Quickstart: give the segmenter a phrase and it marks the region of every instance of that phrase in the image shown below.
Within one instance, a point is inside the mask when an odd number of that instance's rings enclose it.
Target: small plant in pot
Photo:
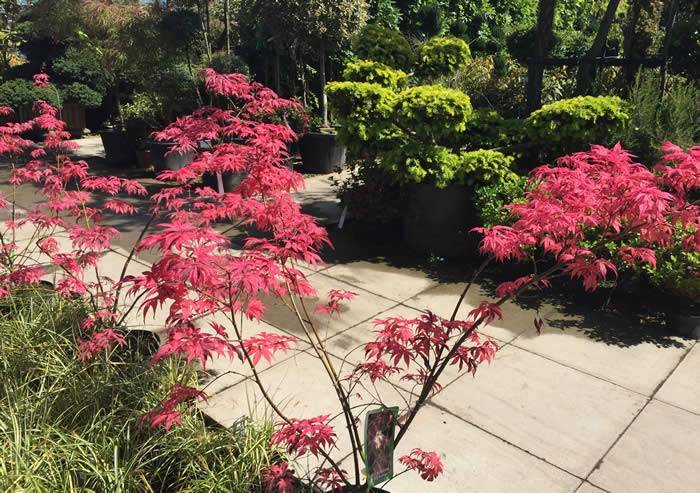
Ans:
[[[102,103],[102,95],[84,84],[77,82],[72,83],[61,87],[61,95],[64,103],[62,109],[61,114],[67,125],[67,129],[73,138],[81,138],[86,127],[86,116],[85,112],[86,108],[98,108]]]
[[[656,266],[647,268],[646,270],[653,284],[659,288],[666,312],[666,322],[669,329],[679,334],[700,340],[700,252],[684,249],[683,240],[693,234],[693,230],[678,228],[674,236],[674,241],[669,247],[656,249]]]
[[[144,93],[140,92],[134,94],[131,102],[122,106],[122,115],[126,131],[127,137],[136,151],[136,157],[139,168],[146,169],[150,168],[154,166],[154,161],[151,154],[150,141],[150,136],[152,132],[161,127],[165,123],[164,114],[164,104],[161,98],[157,94]]]

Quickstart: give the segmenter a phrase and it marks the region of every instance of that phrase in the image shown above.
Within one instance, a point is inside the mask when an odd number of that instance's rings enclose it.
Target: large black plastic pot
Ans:
[[[222,178],[223,192],[229,193],[233,191],[240,183],[246,177],[247,173],[239,173],[227,172],[222,174]],[[203,185],[211,188],[220,193],[218,182],[217,175],[207,173],[202,176]]]
[[[346,147],[338,141],[336,134],[311,132],[306,134],[300,139],[299,144],[300,153],[302,158],[302,171],[307,173],[324,174],[331,173],[343,167],[346,159]]]
[[[169,153],[176,145],[175,143],[167,142],[151,141],[149,144],[154,165],[155,172],[159,172],[169,170],[174,171],[180,169],[190,163],[194,157],[194,151],[182,153],[173,152]]]
[[[407,193],[407,203],[403,217],[403,227],[404,239],[409,247],[418,252],[435,255],[442,257],[460,257],[468,255],[473,248],[474,238],[468,232],[476,224],[471,189],[461,186],[451,185],[441,189],[431,184],[422,183],[409,185]]]
[[[667,327],[680,335],[695,339],[700,340],[700,315],[696,314],[686,314],[675,311],[668,311],[666,314],[666,319]]]
[[[106,160],[111,164],[119,164],[129,162],[134,162],[136,158],[134,145],[128,137],[126,131],[119,129],[105,129],[100,131],[100,135],[105,153]]]

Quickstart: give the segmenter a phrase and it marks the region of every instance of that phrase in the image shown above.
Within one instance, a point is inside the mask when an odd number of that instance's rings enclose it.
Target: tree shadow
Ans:
[[[512,301],[523,309],[541,310],[546,306],[554,308],[545,318],[545,325],[550,332],[560,331],[564,334],[584,335],[592,340],[620,347],[629,347],[647,343],[663,348],[681,348],[687,345],[683,338],[668,328],[665,322],[665,312],[666,306],[656,291],[639,279],[626,280],[617,287],[603,287],[593,292],[586,292],[577,281],[563,280],[553,283],[552,287],[539,292],[530,291]],[[497,271],[491,269],[480,282],[481,287],[491,296],[495,296],[495,288],[503,281],[508,268]]]

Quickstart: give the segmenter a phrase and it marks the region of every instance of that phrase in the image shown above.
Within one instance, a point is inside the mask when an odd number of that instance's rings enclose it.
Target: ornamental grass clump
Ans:
[[[138,274],[126,275],[126,264],[117,280],[100,274],[100,259],[119,232],[99,222],[104,214],[136,214],[136,206],[117,195],[146,194],[141,184],[118,178],[89,175],[87,164],[69,158],[65,132],[54,108],[40,101],[34,122],[0,127],[0,152],[10,157],[29,151],[31,160],[25,165],[10,164],[13,188],[27,182],[38,185],[47,200],[27,215],[13,215],[2,234],[0,294],[8,298],[20,286],[38,284],[45,272],[22,248],[38,248],[63,275],[55,285],[59,295],[84,298],[88,312],[79,325],[77,356],[85,365],[126,347],[128,313],[165,310],[164,342],[150,360],[154,368],[184,360],[185,369],[208,369],[214,358],[226,358],[242,371],[249,371],[251,381],[277,420],[269,441],[286,453],[260,476],[265,491],[291,492],[311,487],[334,491],[367,492],[373,484],[373,465],[360,429],[370,410],[385,410],[400,395],[398,411],[390,419],[396,447],[410,439],[411,425],[429,398],[441,390],[445,369],[474,374],[480,365],[492,361],[498,345],[480,332],[483,327],[504,317],[500,306],[526,289],[541,289],[562,275],[582,280],[586,289],[594,289],[624,265],[654,264],[653,245],[669,244],[678,223],[690,232],[682,238],[683,247],[696,252],[700,247],[698,206],[687,201],[687,188],[697,186],[697,153],[678,150],[657,175],[635,162],[624,149],[593,146],[590,151],[561,158],[558,166],[537,168],[524,201],[510,206],[515,222],[477,230],[485,237],[480,246],[487,259],[461,293],[449,318],[427,309],[415,318],[389,316],[375,321],[375,336],[345,358],[348,370],[338,367],[322,336],[323,317],[337,317],[358,294],[332,288],[321,305],[311,306],[308,298],[317,294],[302,268],[321,264],[321,249],[330,243],[326,232],[293,199],[291,192],[304,184],[300,175],[286,168],[287,144],[297,137],[285,124],[267,123],[273,115],[299,109],[298,103],[279,98],[274,92],[238,74],[220,74],[208,68],[203,74],[208,92],[231,103],[226,109],[206,106],[170,124],[156,135],[176,143],[175,150],[198,152],[193,161],[181,169],[158,175],[168,185],[150,197],[149,220],[131,254],[148,249],[156,253],[156,262]],[[271,393],[260,365],[296,348],[303,341],[337,402],[337,408],[310,415],[294,416]],[[488,262],[544,256],[551,258],[546,269],[499,285],[496,300],[485,299],[464,317],[458,317],[460,306],[480,273]],[[207,397],[206,389],[180,379],[163,399],[141,417],[142,426],[176,431],[187,420],[186,410]],[[286,331],[250,333],[250,323],[265,317],[271,299],[285,304],[304,335],[298,338]],[[440,452],[414,447],[397,461],[430,482],[444,471]],[[224,193],[199,185],[203,173],[243,172],[247,176],[233,191]],[[33,151],[19,133],[37,124],[48,131],[44,146]],[[251,231],[237,252],[219,223]],[[35,229],[29,242],[17,242],[16,231],[25,225]],[[99,210],[92,204],[93,193],[110,197]],[[197,151],[201,139],[211,142],[211,150]],[[471,155],[466,165],[476,166],[484,156]],[[68,241],[56,234],[59,229],[67,231]],[[14,196],[0,204],[10,209]],[[611,242],[621,246],[611,255]],[[449,149],[432,143],[439,153]]]

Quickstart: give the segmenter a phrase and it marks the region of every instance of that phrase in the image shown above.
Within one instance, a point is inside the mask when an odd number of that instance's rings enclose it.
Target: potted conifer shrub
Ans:
[[[665,315],[667,327],[671,330],[683,336],[695,339],[700,339],[700,253],[684,248],[683,240],[691,236],[693,232],[676,227],[675,240],[670,247],[657,249],[655,253],[656,257],[656,266],[647,267],[648,274],[653,283],[660,290],[660,298],[664,300]]]
[[[67,129],[73,138],[78,138],[82,137],[86,126],[86,108],[96,108],[100,106],[102,102],[102,95],[84,84],[76,82],[61,87],[62,99],[63,99],[62,116],[67,125]]]

